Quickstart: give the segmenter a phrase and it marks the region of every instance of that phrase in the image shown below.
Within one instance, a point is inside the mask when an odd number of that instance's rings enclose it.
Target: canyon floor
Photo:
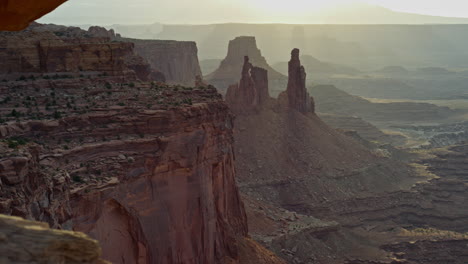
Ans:
[[[466,227],[468,218],[465,202],[468,197],[465,166],[468,153],[466,144],[432,149],[406,149],[390,147],[387,143],[370,142],[354,133],[337,134],[315,116],[296,116],[291,113],[277,113],[266,109],[255,116],[241,116],[236,119],[235,133],[238,181],[246,205],[250,232],[253,237],[290,263],[466,263],[468,235]]]

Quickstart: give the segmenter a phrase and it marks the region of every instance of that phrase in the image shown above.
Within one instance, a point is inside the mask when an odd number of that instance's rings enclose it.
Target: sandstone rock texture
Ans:
[[[0,263],[20,264],[29,263],[53,263],[76,264],[106,264],[108,262],[101,259],[101,250],[97,241],[91,239],[82,233],[77,232],[54,230],[44,223],[25,220],[23,218],[0,215]]]
[[[276,83],[282,80],[286,80],[286,77],[269,66],[266,60],[261,53],[257,46],[255,37],[244,36],[242,37],[238,37],[230,41],[226,58],[221,63],[218,69],[214,72],[206,76],[206,80],[211,84],[212,84],[222,91],[226,91],[228,87],[234,83],[238,82],[239,71],[243,68],[244,62],[243,58],[247,55],[250,59],[250,62],[257,67],[265,69],[268,73],[268,79],[270,83]]]
[[[140,79],[146,81],[151,79],[159,81],[163,79],[144,59],[134,53],[134,43],[111,41],[112,32],[107,32],[108,36],[102,36],[105,29],[93,27],[87,32],[78,28],[35,24],[23,31],[14,33],[6,32],[0,34],[0,74],[60,73],[69,72],[75,73],[86,72],[98,72],[116,76],[135,76]]]
[[[233,140],[233,117],[223,99],[212,86],[192,88],[155,83],[121,83],[115,76],[102,76],[90,79],[86,77],[71,79],[12,81],[1,84],[0,114],[3,118],[0,127],[0,213],[22,216],[47,222],[54,227],[82,231],[98,241],[102,247],[104,259],[116,263],[244,263],[240,260],[250,254],[256,255],[260,263],[284,263],[270,252],[249,239],[246,215],[235,180]],[[20,105],[15,105],[27,101],[33,102]]]
[[[287,103],[289,107],[295,109],[300,112],[305,113],[310,112],[314,112],[315,108],[313,100],[310,96],[307,90],[306,85],[306,73],[304,68],[301,64],[299,56],[299,49],[293,49],[291,53],[291,59],[288,65],[288,84],[286,92],[287,98]],[[279,96],[284,98],[284,94]]]
[[[155,69],[164,74],[168,83],[173,84],[177,84],[189,86],[193,86],[197,76],[202,76],[198,58],[198,50],[195,42],[185,41],[155,40],[149,40],[127,39],[123,38],[122,40],[134,43],[135,47],[135,52],[140,56],[146,59],[151,65]]]
[[[27,27],[30,23],[55,9],[57,7],[67,0],[48,0],[40,1],[30,0],[22,1],[6,0],[2,0],[0,3],[0,17],[3,19],[0,19],[0,30],[4,30],[13,31],[21,30]]]
[[[258,67],[254,67],[249,61],[249,56],[244,56],[244,64],[242,68],[241,78],[239,83],[230,86],[227,91],[225,98],[226,101],[232,110],[236,113],[249,112],[257,109],[267,102],[269,98],[268,87],[268,72],[264,69]]]
[[[232,121],[226,106],[222,104],[212,103],[164,113],[133,115],[131,124],[141,123],[140,132],[146,135],[147,139],[130,143],[134,148],[120,144],[108,148],[100,147],[100,151],[88,149],[85,153],[93,153],[104,158],[109,151],[132,158],[136,161],[128,166],[117,179],[122,183],[88,195],[81,195],[72,202],[75,217],[75,229],[89,234],[101,242],[106,258],[116,263],[124,259],[126,263],[218,263],[225,257],[236,259],[237,250],[233,244],[237,236],[247,236],[246,218],[235,182],[234,159],[232,145]],[[121,117],[114,118],[107,116],[108,121],[117,122]]]

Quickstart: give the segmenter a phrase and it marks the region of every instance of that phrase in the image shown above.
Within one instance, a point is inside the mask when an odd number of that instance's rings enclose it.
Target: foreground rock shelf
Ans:
[[[46,263],[83,264],[111,264],[101,259],[101,250],[97,241],[91,239],[82,233],[67,231],[53,230],[45,223],[30,221],[15,217],[0,215],[0,263],[20,264],[21,263]]]

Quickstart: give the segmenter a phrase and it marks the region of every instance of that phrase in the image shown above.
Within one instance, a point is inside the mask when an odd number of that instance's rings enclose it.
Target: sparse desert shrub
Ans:
[[[20,137],[13,137],[5,140],[9,148],[17,148],[19,146],[26,145],[28,142],[28,140]]]
[[[192,104],[192,99],[190,98],[185,98],[187,99],[183,99],[182,102],[184,104],[192,105],[193,103]]]
[[[73,181],[79,183],[83,183],[84,182],[82,178],[78,175],[74,175],[72,178]]]
[[[53,116],[55,119],[60,119],[62,116],[61,112],[60,112],[56,110],[55,109]]]

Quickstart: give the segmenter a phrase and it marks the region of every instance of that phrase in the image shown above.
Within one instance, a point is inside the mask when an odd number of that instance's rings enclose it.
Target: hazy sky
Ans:
[[[146,24],[157,22],[168,23],[189,23],[193,24],[208,23],[243,22],[259,23],[266,22],[289,23],[307,23],[305,18],[331,6],[350,4],[356,0],[70,0],[50,14],[39,21],[44,23],[73,24]],[[398,11],[441,16],[468,17],[468,0],[364,0],[360,2],[380,5]]]

